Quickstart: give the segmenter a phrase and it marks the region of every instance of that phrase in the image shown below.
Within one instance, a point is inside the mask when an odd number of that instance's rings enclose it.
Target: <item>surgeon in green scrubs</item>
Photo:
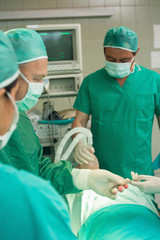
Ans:
[[[64,201],[50,183],[41,179],[40,178],[22,170],[19,171],[13,167],[6,164],[0,163],[0,205],[1,209],[0,214],[0,240],[36,240],[50,240],[57,239],[61,240],[68,239],[75,240],[76,238],[71,230],[69,217],[67,208]],[[8,142],[17,125],[19,115],[15,100],[19,87],[18,80],[19,72],[16,55],[10,42],[6,35],[0,30],[0,100],[0,153]]]
[[[53,183],[54,181],[54,187],[58,190],[60,194],[64,194],[68,191],[70,192],[74,191],[77,192],[78,190],[73,184],[71,172],[71,166],[69,162],[60,162],[56,164],[56,166],[52,163],[50,158],[44,157],[42,156],[43,152],[43,149],[38,138],[34,132],[32,125],[30,121],[25,112],[34,106],[37,102],[38,98],[41,94],[43,90],[43,85],[42,80],[47,74],[47,63],[48,59],[46,49],[44,44],[39,34],[32,30],[23,28],[9,30],[6,34],[10,40],[15,50],[20,71],[20,75],[18,79],[19,85],[19,90],[16,97],[17,101],[16,103],[18,107],[20,117],[18,123],[17,128],[14,132],[8,144],[0,153],[0,161],[7,164],[11,165],[19,169],[23,169],[37,175],[49,180]],[[63,175],[67,181],[62,181]]]
[[[94,153],[99,160],[100,168],[106,169],[123,177],[131,177],[130,172],[133,171],[142,174],[153,175],[151,151],[151,141],[154,116],[155,114],[160,124],[160,75],[135,63],[136,56],[139,50],[137,34],[127,27],[121,26],[108,30],[103,43],[105,60],[105,66],[97,71],[89,75],[84,79],[73,107],[77,110],[76,117],[73,123],[72,128],[79,126],[86,127],[88,120],[91,114],[91,130],[93,134],[94,150],[89,147],[81,145],[83,143],[78,143],[75,150],[75,159],[80,164],[91,161]]]
[[[45,46],[39,34],[32,30],[24,28],[9,30],[6,34],[9,38],[15,50],[21,75],[18,78],[19,88],[15,98],[18,100],[16,103],[18,107],[20,117],[18,122],[17,127],[8,143],[0,153],[0,161],[6,164],[12,165],[16,168],[28,171],[47,180],[50,180],[52,184],[61,195],[69,193],[75,193],[81,191],[79,190],[91,189],[102,195],[112,198],[116,198],[117,191],[117,186],[126,184],[123,178],[105,170],[96,170],[96,171],[85,169],[73,169],[70,162],[66,161],[61,161],[57,163],[52,163],[50,158],[42,156],[42,147],[38,138],[34,131],[31,123],[25,112],[27,110],[33,107],[37,103],[38,99],[42,92],[43,88],[43,79],[47,74],[47,54]]]

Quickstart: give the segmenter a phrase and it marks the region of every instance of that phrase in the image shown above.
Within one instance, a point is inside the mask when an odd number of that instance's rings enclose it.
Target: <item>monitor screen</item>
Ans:
[[[55,30],[51,31],[38,31],[38,32],[42,38],[46,47],[47,52],[48,56],[48,61],[58,61],[73,60],[73,35],[72,30]]]

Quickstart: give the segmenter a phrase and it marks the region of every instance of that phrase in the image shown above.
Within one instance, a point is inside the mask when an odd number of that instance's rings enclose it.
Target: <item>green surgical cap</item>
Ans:
[[[16,55],[12,45],[9,40],[7,36],[1,31],[0,32],[0,88],[3,88],[9,85],[13,82],[15,81],[19,74]]]
[[[18,29],[13,29],[6,32],[6,34],[10,40],[15,50],[17,57],[18,64],[21,64],[34,61],[45,58],[47,58],[47,54],[45,46],[42,39],[39,34],[35,31],[30,29],[22,28],[16,28]]]
[[[138,38],[136,33],[132,30],[124,26],[119,26],[121,27],[116,27],[108,30],[108,31],[106,34],[104,41],[104,47],[107,47],[118,48],[134,52],[136,52],[138,48]]]

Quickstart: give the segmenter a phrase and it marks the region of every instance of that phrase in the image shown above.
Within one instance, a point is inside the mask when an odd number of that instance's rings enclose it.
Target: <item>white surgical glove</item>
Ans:
[[[147,194],[151,194],[160,193],[160,178],[152,176],[146,175],[138,175],[136,178],[136,179],[131,180],[131,184],[138,187],[141,191]],[[140,180],[146,180],[142,182]]]
[[[82,190],[86,190],[90,189],[94,191],[100,195],[108,197],[115,200],[116,196],[117,191],[118,193],[117,186],[126,184],[125,183],[125,180],[121,177],[106,170],[102,170],[100,169],[96,170],[80,169],[76,169],[72,170],[73,181],[75,186],[79,189]]]
[[[75,148],[74,153],[74,158],[76,162],[82,165],[83,164],[88,164],[88,162],[92,162],[94,159],[94,148],[88,145],[83,145],[82,143],[78,143]]]

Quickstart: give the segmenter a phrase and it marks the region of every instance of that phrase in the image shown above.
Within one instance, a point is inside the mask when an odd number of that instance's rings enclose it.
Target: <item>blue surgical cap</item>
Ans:
[[[13,82],[15,81],[19,74],[16,55],[12,45],[9,40],[7,36],[1,31],[0,32],[0,88],[3,88],[9,85]]]
[[[30,29],[22,28],[16,28],[18,29],[13,29],[6,32],[6,34],[10,40],[15,50],[17,57],[18,64],[21,64],[45,58],[47,58],[47,55],[46,48],[41,37],[40,36],[36,31]]]
[[[136,33],[132,30],[124,26],[119,26],[121,27],[116,27],[108,30],[108,31],[106,34],[104,41],[104,47],[107,47],[118,48],[130,51],[135,52],[138,50],[138,38]]]

